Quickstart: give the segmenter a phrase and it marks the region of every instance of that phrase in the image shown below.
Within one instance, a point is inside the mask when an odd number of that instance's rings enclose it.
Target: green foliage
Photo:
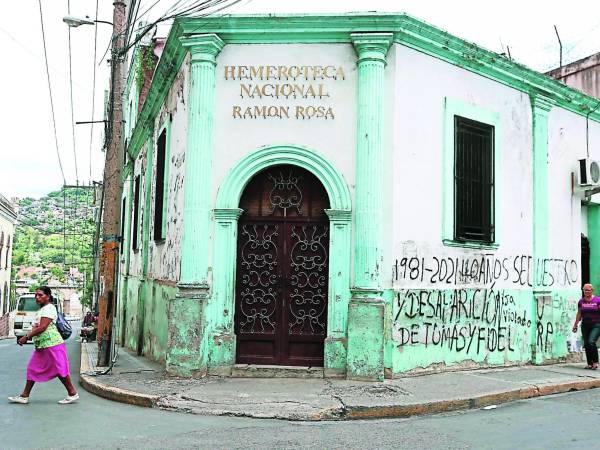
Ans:
[[[139,46],[139,52],[137,56],[139,59],[135,68],[135,79],[138,92],[141,91],[144,81],[144,72],[148,70],[154,69],[156,62],[158,58],[154,53],[155,44],[153,41],[152,44],[148,46]]]
[[[24,198],[19,201],[19,225],[16,229],[14,240],[12,265],[16,272],[23,267],[47,268],[43,275],[32,276],[39,285],[46,284],[52,279],[62,282],[67,281],[69,268],[78,268],[80,273],[85,273],[86,286],[81,286],[84,292],[82,303],[91,302],[91,296],[85,299],[87,292],[91,293],[93,254],[93,239],[95,228],[93,209],[93,191],[87,188],[70,188],[52,192],[40,199]]]

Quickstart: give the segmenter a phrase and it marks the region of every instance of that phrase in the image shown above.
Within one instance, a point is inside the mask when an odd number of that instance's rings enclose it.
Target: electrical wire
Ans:
[[[54,108],[52,92],[50,78],[48,61],[46,43],[44,27],[43,14],[41,0],[38,0],[40,16],[41,27],[43,44],[45,66],[46,70],[48,87],[49,93],[52,118],[54,133],[56,151],[59,165],[61,173],[63,180],[63,184],[66,184],[66,181],[62,163],[59,150],[57,134]]]
[[[94,37],[94,45],[93,68],[92,93],[91,119],[92,121],[90,131],[89,158],[89,180],[91,184],[92,178],[92,154],[94,123],[93,123],[95,111],[95,99],[96,77],[96,62],[97,52],[98,18],[99,0],[96,0],[95,24]]]
[[[72,140],[73,150],[75,169],[75,176],[77,185],[79,181],[78,173],[78,169],[76,148],[75,133],[74,106],[73,97],[73,88],[72,65],[71,36],[71,26],[67,27],[68,31],[68,43],[69,65],[69,73],[70,95],[71,116],[72,134]],[[67,0],[68,15],[72,14],[71,13],[70,6],[70,0]]]

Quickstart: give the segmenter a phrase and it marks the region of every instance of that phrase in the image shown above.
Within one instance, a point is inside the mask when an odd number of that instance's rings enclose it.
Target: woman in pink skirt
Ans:
[[[32,338],[35,348],[27,367],[27,379],[25,387],[21,395],[7,398],[11,403],[28,404],[31,390],[36,382],[45,382],[58,377],[67,390],[67,397],[57,403],[62,404],[68,404],[78,400],[79,396],[71,381],[69,365],[65,344],[55,324],[57,317],[56,307],[51,303],[52,297],[50,288],[44,286],[37,290],[35,294],[36,302],[40,307],[37,313],[36,320],[32,329],[27,335],[20,337],[17,342],[20,345],[26,344],[29,338]]]

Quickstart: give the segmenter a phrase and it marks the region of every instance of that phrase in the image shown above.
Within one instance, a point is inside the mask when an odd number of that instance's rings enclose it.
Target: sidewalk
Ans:
[[[184,379],[167,377],[162,366],[122,348],[119,349],[119,357],[111,375],[90,376],[85,373],[97,370],[93,363],[97,356],[97,343],[82,343],[81,384],[86,390],[113,400],[143,406],[204,415],[223,415],[307,421],[402,417],[481,407],[515,400],[600,387],[600,371],[584,370],[584,363],[572,363],[452,372],[407,377],[376,383],[317,378],[229,378],[209,377],[201,379]]]

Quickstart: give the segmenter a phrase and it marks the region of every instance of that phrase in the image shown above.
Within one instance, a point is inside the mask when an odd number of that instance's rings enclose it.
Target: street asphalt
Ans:
[[[0,449],[60,448],[177,449],[242,449],[277,448],[339,449],[363,448],[458,449],[510,449],[518,447],[528,449],[556,449],[599,448],[599,437],[595,432],[600,414],[600,390],[592,390],[507,403],[494,408],[404,419],[338,422],[293,422],[274,420],[192,415],[126,405],[99,398],[80,389],[81,400],[75,404],[62,406],[55,403],[66,394],[58,380],[36,385],[29,405],[13,405],[4,400],[8,396],[20,393],[24,380],[25,368],[33,346],[20,347],[12,340],[1,340],[0,348]],[[71,365],[77,382],[80,344],[73,337],[68,343]]]

